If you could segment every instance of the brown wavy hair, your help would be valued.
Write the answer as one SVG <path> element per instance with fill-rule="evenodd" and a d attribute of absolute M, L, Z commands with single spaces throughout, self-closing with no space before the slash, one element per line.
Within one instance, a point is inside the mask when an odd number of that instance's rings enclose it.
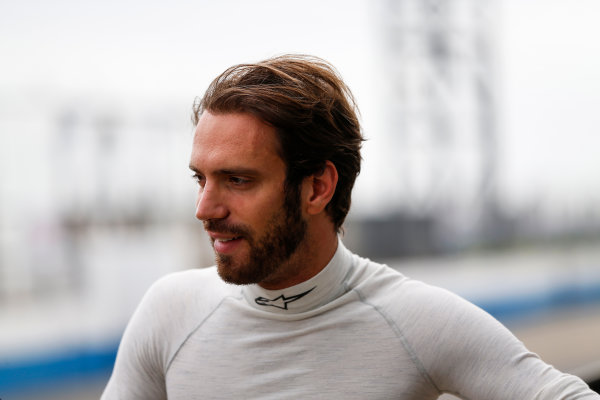
<path fill-rule="evenodd" d="M 358 110 L 352 93 L 333 66 L 318 57 L 302 55 L 284 55 L 251 64 L 241 64 L 230 67 L 212 81 L 203 97 L 195 101 L 193 109 L 193 122 L 197 124 L 201 114 L 206 110 L 212 113 L 244 112 L 252 114 L 276 129 L 280 145 L 280 155 L 286 164 L 286 189 L 297 193 L 303 178 L 322 172 L 326 161 L 332 161 L 338 172 L 338 181 L 335 193 L 326 210 L 338 232 L 350 208 L 351 193 L 355 180 L 359 173 L 361 160 L 360 150 L 363 139 L 357 114 Z"/>

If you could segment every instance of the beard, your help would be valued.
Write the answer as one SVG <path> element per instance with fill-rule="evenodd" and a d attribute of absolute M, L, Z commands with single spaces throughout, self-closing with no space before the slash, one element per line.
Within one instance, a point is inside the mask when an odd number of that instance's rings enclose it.
<path fill-rule="evenodd" d="M 256 233 L 248 226 L 241 224 L 229 224 L 221 220 L 208 220 L 204 222 L 205 229 L 215 232 L 232 234 L 243 238 L 248 243 L 250 250 L 246 260 L 235 260 L 232 256 L 215 253 L 218 273 L 225 282 L 241 285 L 258 283 L 267 281 L 271 278 L 276 277 L 281 272 L 285 272 L 287 263 L 305 238 L 307 227 L 306 221 L 302 218 L 300 206 L 300 194 L 298 190 L 286 188 L 283 206 L 271 216 L 262 237 L 256 237 Z"/>

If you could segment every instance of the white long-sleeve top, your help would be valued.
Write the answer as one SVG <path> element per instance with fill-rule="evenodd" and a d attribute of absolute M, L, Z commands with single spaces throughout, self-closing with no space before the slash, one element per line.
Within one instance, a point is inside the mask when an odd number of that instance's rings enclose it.
<path fill-rule="evenodd" d="M 205 399 L 385 399 L 421 400 L 436 399 L 443 393 L 451 393 L 464 399 L 480 400 L 573 399 L 600 399 L 577 377 L 563 373 L 546 364 L 532 353 L 501 324 L 476 306 L 445 290 L 410 279 L 390 268 L 352 254 L 340 242 L 334 257 L 318 275 L 298 285 L 279 291 L 266 290 L 257 285 L 237 286 L 224 283 L 213 268 L 175 273 L 162 278 L 151 287 L 132 318 L 123 336 L 112 376 L 102 396 L 102 400 Z"/>

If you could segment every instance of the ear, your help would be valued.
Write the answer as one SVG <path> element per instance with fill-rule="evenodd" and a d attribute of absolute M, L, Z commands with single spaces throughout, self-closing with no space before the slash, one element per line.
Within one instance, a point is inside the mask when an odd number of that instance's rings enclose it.
<path fill-rule="evenodd" d="M 303 198 L 305 202 L 305 209 L 309 215 L 316 215 L 323 211 L 334 195 L 338 179 L 338 174 L 335 165 L 330 161 L 326 161 L 323 171 L 305 178 L 303 185 Z"/>

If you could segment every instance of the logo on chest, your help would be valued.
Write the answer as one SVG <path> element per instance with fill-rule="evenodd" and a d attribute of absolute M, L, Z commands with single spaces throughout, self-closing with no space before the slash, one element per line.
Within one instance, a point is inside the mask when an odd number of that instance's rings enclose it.
<path fill-rule="evenodd" d="M 316 286 L 309 290 L 300 294 L 288 297 L 284 296 L 283 294 L 273 299 L 268 299 L 263 297 L 259 297 L 255 298 L 255 302 L 259 305 L 264 306 L 270 306 L 285 310 L 289 309 L 288 308 L 288 304 L 298 300 L 310 293 L 310 292 L 316 288 Z"/>

